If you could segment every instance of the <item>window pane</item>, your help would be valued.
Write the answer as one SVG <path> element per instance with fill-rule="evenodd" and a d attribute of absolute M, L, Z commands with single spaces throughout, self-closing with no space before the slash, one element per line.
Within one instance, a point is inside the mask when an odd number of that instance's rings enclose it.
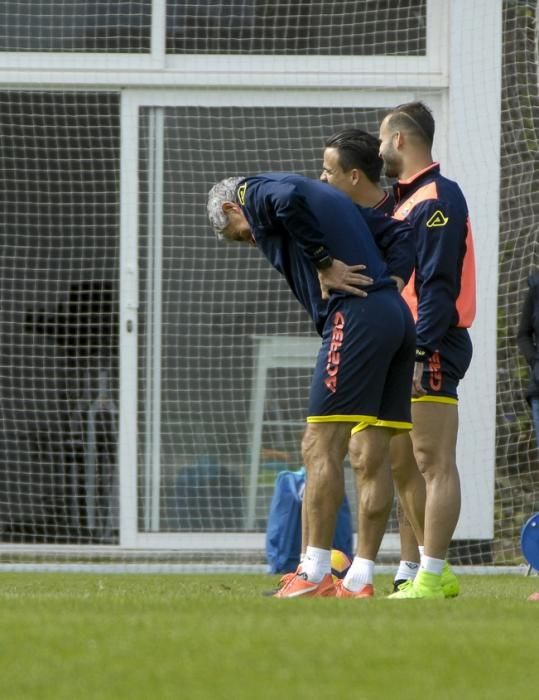
<path fill-rule="evenodd" d="M 3 2 L 0 17 L 0 51 L 13 51 L 144 53 L 150 51 L 151 25 L 151 0 L 99 0 L 95 2 L 84 0 L 8 0 Z"/>
<path fill-rule="evenodd" d="M 362 2 L 335 0 L 219 0 L 167 0 L 167 46 L 170 53 L 330 55 L 398 55 L 413 56 L 424 55 L 426 51 L 426 0 L 367 0 Z"/>
<path fill-rule="evenodd" d="M 117 403 L 118 376 L 119 176 L 119 96 L 111 93 L 44 92 L 0 91 L 0 209 L 2 213 L 0 271 L 0 354 L 3 362 L 0 374 L 2 429 L 0 433 L 0 534 L 3 542 L 116 542 L 118 525 Z"/>

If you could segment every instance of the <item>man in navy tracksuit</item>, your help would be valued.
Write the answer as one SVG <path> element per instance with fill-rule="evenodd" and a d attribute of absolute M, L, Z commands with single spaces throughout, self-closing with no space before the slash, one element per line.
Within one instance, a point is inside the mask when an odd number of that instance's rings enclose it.
<path fill-rule="evenodd" d="M 434 132 L 434 121 L 430 110 L 419 101 L 398 106 L 387 114 L 380 127 L 380 150 L 387 176 L 399 178 L 394 188 L 396 207 L 393 215 L 412 224 L 416 234 L 416 260 L 414 274 L 402 293 L 416 321 L 417 348 L 412 391 L 414 428 L 411 434 L 396 437 L 391 446 L 391 458 L 396 478 L 405 481 L 407 473 L 419 468 L 426 480 L 425 532 L 416 534 L 424 546 L 420 568 L 413 584 L 403 586 L 392 598 L 439 598 L 455 596 L 459 591 L 458 581 L 445 562 L 449 545 L 457 523 L 460 510 L 460 482 L 455 458 L 458 424 L 458 406 L 457 387 L 471 362 L 472 346 L 468 330 L 475 316 L 475 268 L 472 236 L 466 201 L 458 185 L 441 175 L 438 163 L 434 162 L 431 154 Z"/>
<path fill-rule="evenodd" d="M 408 225 L 375 212 L 360 209 L 346 195 L 320 182 L 288 173 L 268 173 L 246 178 L 227 178 L 213 187 L 208 196 L 208 214 L 215 232 L 223 238 L 256 245 L 270 262 L 286 279 L 293 293 L 309 314 L 322 340 L 310 390 L 307 425 L 301 447 L 308 476 L 305 497 L 309 526 L 307 551 L 299 571 L 276 593 L 276 597 L 320 596 L 371 597 L 374 591 L 370 584 L 352 594 L 334 586 L 330 571 L 330 553 L 337 512 L 344 495 L 343 461 L 353 434 L 362 433 L 360 462 L 364 476 L 359 506 L 370 514 L 375 532 L 358 556 L 374 562 L 392 504 L 391 474 L 387 464 L 389 441 L 395 433 L 410 431 L 410 393 L 415 345 L 414 322 L 399 293 L 395 279 L 405 284 L 411 275 L 415 254 L 414 235 Z M 394 238 L 385 263 L 372 235 L 380 239 Z M 331 293 L 328 302 L 321 298 L 319 275 Z M 354 285 L 368 277 L 370 283 L 361 290 Z"/>
<path fill-rule="evenodd" d="M 375 209 L 391 216 L 395 207 L 395 200 L 392 192 L 385 191 L 380 184 L 383 162 L 379 154 L 379 139 L 357 127 L 347 127 L 333 134 L 326 140 L 323 155 L 323 165 L 320 179 L 346 193 L 358 205 Z M 394 588 L 395 592 L 407 580 L 414 578 L 420 565 L 420 556 L 414 530 L 402 507 L 398 507 L 398 516 L 401 554 L 398 568 L 394 578 Z M 408 470 L 405 479 L 401 481 L 395 480 L 400 504 L 404 503 L 414 517 L 415 529 L 421 532 L 424 528 L 424 516 L 426 497 L 425 480 L 417 468 Z M 367 567 L 358 567 L 343 585 L 354 588 L 359 587 L 362 583 L 369 582 L 370 573 Z M 358 522 L 358 532 L 369 530 L 369 521 Z M 376 241 L 385 259 L 386 250 L 383 241 Z M 359 472 L 355 470 L 356 478 L 360 478 Z M 356 569 L 356 561 L 351 568 Z"/>

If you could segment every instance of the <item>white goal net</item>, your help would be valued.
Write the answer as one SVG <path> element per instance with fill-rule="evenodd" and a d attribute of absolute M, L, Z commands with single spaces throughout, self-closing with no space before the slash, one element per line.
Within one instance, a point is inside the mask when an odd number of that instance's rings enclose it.
<path fill-rule="evenodd" d="M 445 173 L 459 181 L 469 201 L 478 244 L 479 316 L 473 336 L 477 356 L 462 391 L 462 436 L 458 452 L 464 491 L 463 512 L 450 554 L 455 564 L 520 564 L 519 528 L 539 507 L 538 460 L 529 407 L 525 401 L 526 369 L 516 353 L 515 334 L 528 273 L 539 264 L 537 182 L 539 123 L 536 0 L 380 0 L 376 2 L 294 1 L 118 1 L 97 2 L 6 2 L 0 34 L 0 160 L 2 227 L 0 345 L 0 559 L 4 566 L 93 562 L 122 569 L 151 565 L 166 571 L 220 566 L 264 571 L 264 541 L 269 505 L 278 471 L 301 468 L 300 448 L 310 376 L 318 341 L 309 320 L 279 277 L 255 251 L 216 243 L 205 220 L 205 197 L 210 185 L 225 176 L 275 170 L 320 175 L 324 140 L 340 128 L 354 125 L 376 134 L 386 109 L 401 102 L 420 98 L 431 106 L 437 119 L 436 152 Z M 392 513 L 383 552 L 386 560 L 398 557 L 397 521 Z M 351 471 L 346 467 L 348 496 L 355 509 Z"/>

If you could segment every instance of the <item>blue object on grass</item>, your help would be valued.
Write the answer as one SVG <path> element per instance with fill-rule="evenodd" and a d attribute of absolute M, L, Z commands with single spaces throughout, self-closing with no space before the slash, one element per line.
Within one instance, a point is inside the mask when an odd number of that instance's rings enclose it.
<path fill-rule="evenodd" d="M 281 471 L 277 477 L 268 519 L 266 538 L 266 552 L 269 569 L 269 573 L 284 573 L 295 571 L 299 563 L 301 544 L 301 512 L 303 496 L 305 485 L 305 468 L 294 471 Z M 338 513 L 337 521 L 333 543 L 333 548 L 343 551 L 349 558 L 353 558 L 353 537 L 352 518 L 348 500 L 346 496 Z"/>
<path fill-rule="evenodd" d="M 536 513 L 531 516 L 522 528 L 520 541 L 522 553 L 530 566 L 537 571 L 539 571 L 539 513 Z"/>

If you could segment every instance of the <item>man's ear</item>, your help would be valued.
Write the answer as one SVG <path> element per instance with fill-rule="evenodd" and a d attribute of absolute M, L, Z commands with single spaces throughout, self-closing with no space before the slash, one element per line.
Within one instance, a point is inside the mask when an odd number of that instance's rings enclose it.
<path fill-rule="evenodd" d="M 357 169 L 353 169 L 351 173 L 351 180 L 353 185 L 356 186 L 361 179 L 361 175 L 362 175 L 361 171 Z"/>
<path fill-rule="evenodd" d="M 403 132 L 399 131 L 396 131 L 393 137 L 395 148 L 399 149 L 403 147 L 404 143 L 404 137 Z"/>
<path fill-rule="evenodd" d="M 234 203 L 229 201 L 225 201 L 222 205 L 222 209 L 224 213 L 228 214 L 229 212 L 234 211 L 237 209 L 237 205 Z"/>

